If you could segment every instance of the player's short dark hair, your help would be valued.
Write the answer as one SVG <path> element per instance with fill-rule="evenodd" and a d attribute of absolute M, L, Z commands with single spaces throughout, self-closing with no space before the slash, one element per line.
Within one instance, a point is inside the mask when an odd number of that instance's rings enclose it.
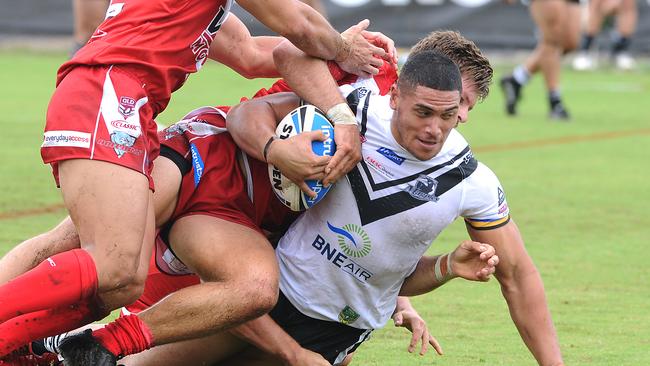
<path fill-rule="evenodd" d="M 433 50 L 437 51 L 448 57 L 457 64 L 462 74 L 471 78 L 475 85 L 478 92 L 479 100 L 484 100 L 488 94 L 493 75 L 493 70 L 488 60 L 474 42 L 464 37 L 460 33 L 449 30 L 438 30 L 431 33 L 419 41 L 411 50 L 411 55 L 424 51 Z"/>
<path fill-rule="evenodd" d="M 407 61 L 402 68 L 400 74 L 398 81 L 398 87 L 402 90 L 405 88 L 414 89 L 419 86 L 442 91 L 457 91 L 462 94 L 462 81 L 460 72 L 458 66 L 448 57 L 436 51 L 423 51 L 409 57 Z"/>

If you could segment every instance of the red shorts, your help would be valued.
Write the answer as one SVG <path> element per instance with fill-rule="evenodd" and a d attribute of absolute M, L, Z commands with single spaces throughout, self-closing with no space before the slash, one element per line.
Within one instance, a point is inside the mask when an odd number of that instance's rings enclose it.
<path fill-rule="evenodd" d="M 72 159 L 86 159 L 106 161 L 138 171 L 148 177 L 152 190 L 154 185 L 151 177 L 152 163 L 159 153 L 157 126 L 153 119 L 153 113 L 142 83 L 124 68 L 109 66 L 77 66 L 59 84 L 52 97 L 48 107 L 44 137 L 41 153 L 44 162 L 52 164 L 54 176 L 58 186 L 58 161 Z"/>
<path fill-rule="evenodd" d="M 132 304 L 125 307 L 127 311 L 126 314 L 131 313 L 137 313 L 148 308 L 166 296 L 174 292 L 183 288 L 195 285 L 200 283 L 199 277 L 193 274 L 185 275 L 171 275 L 161 272 L 156 265 L 155 260 L 155 252 L 149 266 L 149 272 L 146 280 L 144 292 L 138 300 Z"/>
<path fill-rule="evenodd" d="M 191 170 L 183 176 L 178 202 L 171 220 L 174 221 L 185 216 L 200 214 L 212 216 L 248 227 L 259 232 L 262 228 L 273 231 L 284 225 L 287 219 L 292 216 L 290 211 L 274 196 L 269 179 L 267 164 L 248 157 L 237 147 L 229 133 L 225 132 L 225 113 L 215 108 L 201 108 L 186 116 L 184 120 L 171 126 L 160 133 L 161 144 L 172 149 L 189 160 L 192 166 Z"/>

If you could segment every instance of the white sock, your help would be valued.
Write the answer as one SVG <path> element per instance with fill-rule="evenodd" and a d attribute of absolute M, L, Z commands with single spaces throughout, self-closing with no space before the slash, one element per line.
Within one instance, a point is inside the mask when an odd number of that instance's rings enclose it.
<path fill-rule="evenodd" d="M 526 85 L 529 80 L 531 76 L 530 74 L 523 65 L 519 65 L 514 69 L 513 74 L 513 78 L 521 85 Z"/>

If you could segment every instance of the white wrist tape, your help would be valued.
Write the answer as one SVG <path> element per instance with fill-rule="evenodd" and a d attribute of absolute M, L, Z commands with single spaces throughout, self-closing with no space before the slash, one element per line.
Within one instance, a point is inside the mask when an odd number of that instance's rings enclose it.
<path fill-rule="evenodd" d="M 452 252 L 444 255 L 437 257 L 434 267 L 434 273 L 435 279 L 438 283 L 442 283 L 446 282 L 454 277 L 454 274 L 452 268 L 451 258 Z"/>
<path fill-rule="evenodd" d="M 358 125 L 357 121 L 354 115 L 346 103 L 340 103 L 329 109 L 326 114 L 329 120 L 335 125 Z"/>

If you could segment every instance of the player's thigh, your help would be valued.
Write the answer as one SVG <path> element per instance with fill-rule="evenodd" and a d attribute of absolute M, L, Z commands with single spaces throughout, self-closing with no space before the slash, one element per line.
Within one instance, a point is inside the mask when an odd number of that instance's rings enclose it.
<path fill-rule="evenodd" d="M 176 164 L 169 159 L 163 156 L 158 156 L 155 160 L 151 175 L 155 185 L 155 191 L 153 195 L 153 203 L 155 212 L 156 226 L 158 227 L 168 221 L 174 210 L 177 202 L 182 179 L 182 175 Z"/>
<path fill-rule="evenodd" d="M 137 267 L 146 225 L 149 200 L 149 182 L 147 177 L 141 173 L 125 167 L 104 161 L 81 159 L 72 159 L 59 162 L 59 178 L 64 202 L 77 229 L 82 247 L 92 254 L 100 273 L 107 268 L 120 267 L 131 274 Z"/>
<path fill-rule="evenodd" d="M 571 2 L 567 2 L 566 9 L 566 14 L 564 22 L 565 24 L 564 26 L 565 30 L 563 40 L 563 49 L 565 53 L 569 52 L 577 48 L 579 43 L 581 27 L 581 8 L 579 3 Z"/>
<path fill-rule="evenodd" d="M 180 260 L 205 281 L 233 281 L 252 282 L 261 281 L 260 286 L 270 285 L 277 288 L 278 271 L 279 272 L 273 249 L 265 237 L 259 232 L 251 227 L 208 215 L 189 215 L 181 218 L 175 222 L 171 229 L 169 238 L 171 247 Z"/>
<path fill-rule="evenodd" d="M 239 351 L 246 347 L 246 343 L 226 332 L 211 336 L 157 346 L 138 354 L 128 356 L 120 360 L 119 363 L 125 366 L 191 366 L 213 365 Z"/>
<path fill-rule="evenodd" d="M 566 0 L 533 0 L 530 5 L 530 12 L 533 19 L 541 33 L 541 38 L 542 42 L 560 45 L 561 43 L 564 32 L 566 13 Z"/>

